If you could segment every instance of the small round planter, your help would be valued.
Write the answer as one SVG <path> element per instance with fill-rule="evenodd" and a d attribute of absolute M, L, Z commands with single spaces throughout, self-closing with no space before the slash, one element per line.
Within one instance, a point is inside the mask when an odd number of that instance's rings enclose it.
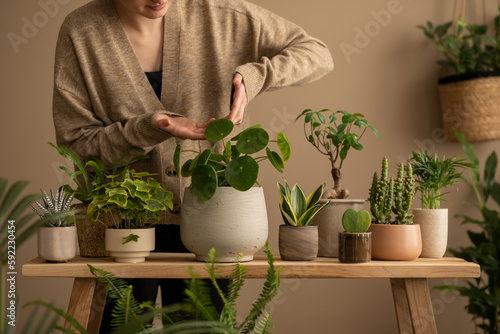
<path fill-rule="evenodd" d="M 318 257 L 338 257 L 339 243 L 338 245 L 339 237 L 338 236 L 340 232 L 344 231 L 342 224 L 342 216 L 347 209 L 351 208 L 357 211 L 363 209 L 363 205 L 367 201 L 359 199 L 334 199 L 321 211 L 317 215 L 314 219 L 313 224 L 318 226 L 318 236 L 319 240 L 318 253 Z M 328 200 L 323 199 L 318 202 L 322 204 L 326 203 Z"/>
<path fill-rule="evenodd" d="M 378 224 L 371 223 L 368 232 L 372 232 L 372 260 L 379 260 L 411 261 L 417 259 L 421 253 L 422 249 L 422 242 L 420 229 L 420 225 L 416 224 L 406 225 Z"/>
<path fill-rule="evenodd" d="M 371 249 L 372 245 L 371 240 L 371 232 L 359 233 L 343 232 L 339 232 L 339 261 L 345 263 L 365 263 L 371 261 Z"/>
<path fill-rule="evenodd" d="M 37 244 L 38 256 L 49 262 L 66 262 L 74 258 L 76 254 L 76 226 L 67 226 L 65 227 L 40 227 L 37 231 Z"/>
<path fill-rule="evenodd" d="M 155 248 L 155 228 L 133 229 L 120 229 L 108 228 L 105 232 L 105 238 L 106 250 L 109 251 L 110 255 L 114 257 L 116 262 L 129 263 L 145 262 L 145 258 L 149 256 L 151 251 Z M 131 234 L 139 235 L 137 242 L 132 241 L 125 244 L 123 244 L 124 238 Z"/>
<path fill-rule="evenodd" d="M 182 241 L 186 248 L 193 253 L 198 261 L 205 261 L 209 259 L 208 254 L 213 247 L 216 251 L 216 262 L 238 262 L 239 253 L 243 254 L 241 261 L 252 261 L 255 254 L 266 244 L 268 233 L 268 220 L 264 193 L 262 187 L 254 187 L 244 192 L 239 191 L 231 187 L 219 187 L 213 197 L 205 202 L 200 202 L 189 187 L 185 189 L 181 214 L 181 224 L 180 228 Z"/>
<path fill-rule="evenodd" d="M 318 227 L 313 225 L 309 226 L 295 226 L 279 225 L 279 250 L 281 259 L 291 261 L 311 261 L 316 259 L 318 251 Z"/>
<path fill-rule="evenodd" d="M 420 257 L 429 258 L 439 258 L 443 257 L 447 249 L 448 233 L 448 209 L 414 209 L 413 212 L 414 215 L 413 222 L 420 225 L 422 237 L 422 252 Z"/>

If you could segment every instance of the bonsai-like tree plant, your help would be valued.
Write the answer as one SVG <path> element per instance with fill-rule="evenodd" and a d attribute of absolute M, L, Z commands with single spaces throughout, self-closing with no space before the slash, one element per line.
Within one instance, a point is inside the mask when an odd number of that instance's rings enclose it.
<path fill-rule="evenodd" d="M 306 109 L 296 118 L 296 122 L 299 118 L 304 117 L 304 134 L 307 140 L 322 154 L 328 157 L 331 164 L 331 174 L 333 178 L 334 184 L 333 188 L 324 192 L 323 197 L 334 199 L 344 199 L 348 197 L 349 193 L 348 189 L 342 187 L 341 177 L 342 178 L 341 169 L 350 149 L 353 148 L 359 151 L 363 150 L 363 145 L 359 142 L 365 133 L 367 129 L 371 129 L 378 139 L 380 136 L 378 130 L 369 125 L 367 121 L 362 114 L 357 113 L 353 114 L 343 111 L 333 111 L 329 109 L 325 109 L 318 111 L 314 111 L 310 109 Z"/>

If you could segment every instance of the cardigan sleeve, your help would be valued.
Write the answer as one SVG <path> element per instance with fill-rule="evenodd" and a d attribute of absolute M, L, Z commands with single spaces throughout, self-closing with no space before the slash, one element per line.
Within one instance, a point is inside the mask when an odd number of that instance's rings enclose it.
<path fill-rule="evenodd" d="M 308 35 L 303 29 L 291 22 L 258 6 L 248 3 L 247 12 L 259 29 L 258 46 L 259 59 L 239 66 L 234 70 L 243 76 L 249 101 L 263 92 L 290 86 L 304 85 L 318 80 L 333 69 L 333 61 L 329 50 L 325 43 Z"/>

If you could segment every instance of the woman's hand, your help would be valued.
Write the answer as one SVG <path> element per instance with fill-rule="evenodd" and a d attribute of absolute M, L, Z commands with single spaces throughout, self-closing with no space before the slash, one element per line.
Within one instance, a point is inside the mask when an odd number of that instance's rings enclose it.
<path fill-rule="evenodd" d="M 246 105 L 247 105 L 248 101 L 245 85 L 244 84 L 242 75 L 240 73 L 236 73 L 233 78 L 233 85 L 235 89 L 233 96 L 233 101 L 229 115 L 226 118 L 230 120 L 235 124 L 238 125 L 242 122 Z"/>
<path fill-rule="evenodd" d="M 201 140 L 205 140 L 204 132 L 209 123 L 213 121 L 214 117 L 205 123 L 198 123 L 186 118 L 178 116 L 170 116 L 162 114 L 158 114 L 152 119 L 152 123 L 153 127 L 163 130 L 176 137 L 182 139 Z"/>

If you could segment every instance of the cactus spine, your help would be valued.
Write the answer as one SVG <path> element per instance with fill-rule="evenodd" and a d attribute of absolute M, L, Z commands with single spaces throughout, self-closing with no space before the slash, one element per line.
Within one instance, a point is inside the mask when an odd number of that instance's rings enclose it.
<path fill-rule="evenodd" d="M 381 178 L 379 179 L 376 171 L 374 174 L 369 194 L 370 207 L 375 223 L 382 224 L 386 224 L 390 223 L 391 213 L 394 194 L 394 181 L 391 177 L 389 181 L 388 172 L 388 159 L 384 157 L 382 164 Z"/>
<path fill-rule="evenodd" d="M 414 216 L 408 213 L 411 207 L 415 192 L 414 187 L 414 182 L 412 166 L 408 163 L 405 167 L 404 163 L 399 165 L 398 176 L 395 185 L 394 205 L 392 209 L 395 215 L 395 220 L 396 224 L 412 224 L 411 218 Z"/>

